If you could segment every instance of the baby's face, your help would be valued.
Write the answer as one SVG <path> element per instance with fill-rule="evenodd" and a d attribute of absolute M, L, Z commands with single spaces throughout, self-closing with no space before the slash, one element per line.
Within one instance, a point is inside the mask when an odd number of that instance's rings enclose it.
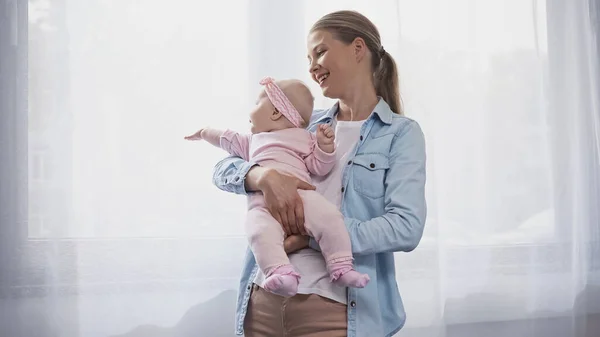
<path fill-rule="evenodd" d="M 275 125 L 276 121 L 272 120 L 271 118 L 275 110 L 275 108 L 269 99 L 264 90 L 263 90 L 257 99 L 255 108 L 250 112 L 251 132 L 254 134 L 271 131 Z"/>

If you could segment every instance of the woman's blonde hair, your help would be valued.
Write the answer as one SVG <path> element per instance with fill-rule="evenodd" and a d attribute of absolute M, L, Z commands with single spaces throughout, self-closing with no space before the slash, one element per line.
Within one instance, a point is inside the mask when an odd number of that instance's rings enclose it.
<path fill-rule="evenodd" d="M 310 32 L 321 30 L 330 32 L 334 38 L 347 44 L 351 43 L 358 37 L 362 38 L 365 42 L 372 55 L 372 59 L 373 79 L 377 95 L 381 96 L 389 105 L 391 110 L 401 115 L 403 114 L 403 108 L 401 102 L 399 90 L 399 81 L 397 67 L 395 62 L 391 55 L 384 50 L 378 29 L 367 17 L 355 11 L 343 10 L 330 13 L 320 18 L 312 27 Z"/>

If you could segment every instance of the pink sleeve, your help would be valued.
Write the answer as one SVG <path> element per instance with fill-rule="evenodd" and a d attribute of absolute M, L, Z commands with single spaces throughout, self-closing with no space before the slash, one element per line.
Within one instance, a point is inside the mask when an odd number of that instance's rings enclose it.
<path fill-rule="evenodd" d="M 220 139 L 221 148 L 226 151 L 233 155 L 237 156 L 245 160 L 245 161 L 249 161 L 249 147 L 250 143 L 251 135 L 241 134 L 230 130 L 226 130 L 222 135 Z"/>
<path fill-rule="evenodd" d="M 310 173 L 319 176 L 323 176 L 327 174 L 332 170 L 335 165 L 336 161 L 336 153 L 335 149 L 332 153 L 327 153 L 320 149 L 317 144 L 316 136 L 314 133 L 310 133 L 310 138 L 312 150 L 310 154 L 305 158 L 305 163 Z"/>

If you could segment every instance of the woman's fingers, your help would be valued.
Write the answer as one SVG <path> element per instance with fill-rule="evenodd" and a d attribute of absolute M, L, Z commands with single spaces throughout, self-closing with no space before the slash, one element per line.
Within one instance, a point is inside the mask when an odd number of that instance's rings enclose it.
<path fill-rule="evenodd" d="M 295 207 L 295 215 L 299 233 L 302 235 L 307 235 L 306 229 L 305 226 L 305 219 L 302 199 L 299 197 L 296 202 Z"/>
<path fill-rule="evenodd" d="M 280 222 L 286 235 L 293 235 L 292 229 L 291 228 L 287 212 L 288 211 L 284 208 L 279 211 L 281 221 Z"/>
<path fill-rule="evenodd" d="M 272 210 L 274 211 L 270 211 L 272 216 L 276 219 L 279 224 L 281 224 L 282 227 L 286 235 L 290 235 L 289 232 L 289 231 L 283 224 L 280 213 L 278 211 Z"/>
<path fill-rule="evenodd" d="M 315 190 L 316 188 L 315 186 L 308 183 L 300 179 L 297 179 L 296 196 L 294 213 L 297 221 L 298 229 L 299 233 L 303 235 L 308 235 L 305 226 L 305 216 L 303 204 L 303 200 L 297 192 L 298 189 L 309 190 Z"/>
<path fill-rule="evenodd" d="M 281 225 L 286 235 L 307 234 L 304 224 L 305 218 L 302 200 L 298 193 L 298 189 L 309 190 L 316 190 L 315 186 L 297 178 L 289 175 L 277 173 L 268 181 L 265 181 L 266 185 L 262 189 L 266 204 L 270 212 L 273 216 Z"/>
<path fill-rule="evenodd" d="M 295 235 L 294 236 L 290 236 L 285 239 L 284 242 L 284 249 L 287 254 L 293 253 L 301 249 L 307 248 L 308 247 L 309 237 L 305 236 Z"/>
<path fill-rule="evenodd" d="M 290 205 L 286 211 L 288 218 L 288 224 L 292 235 L 296 235 L 299 234 L 298 226 L 297 224 L 297 220 L 294 207 L 296 207 L 292 205 Z"/>
<path fill-rule="evenodd" d="M 297 184 L 297 189 L 310 190 L 315 190 L 316 188 L 315 186 L 308 183 L 302 180 L 298 179 L 297 178 L 298 183 Z"/>

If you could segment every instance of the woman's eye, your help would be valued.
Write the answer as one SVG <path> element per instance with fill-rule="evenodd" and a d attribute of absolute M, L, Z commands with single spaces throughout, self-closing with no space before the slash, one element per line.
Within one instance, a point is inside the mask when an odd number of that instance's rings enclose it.
<path fill-rule="evenodd" d="M 317 51 L 316 55 L 319 56 L 323 55 L 325 51 L 323 50 L 319 51 Z"/>

